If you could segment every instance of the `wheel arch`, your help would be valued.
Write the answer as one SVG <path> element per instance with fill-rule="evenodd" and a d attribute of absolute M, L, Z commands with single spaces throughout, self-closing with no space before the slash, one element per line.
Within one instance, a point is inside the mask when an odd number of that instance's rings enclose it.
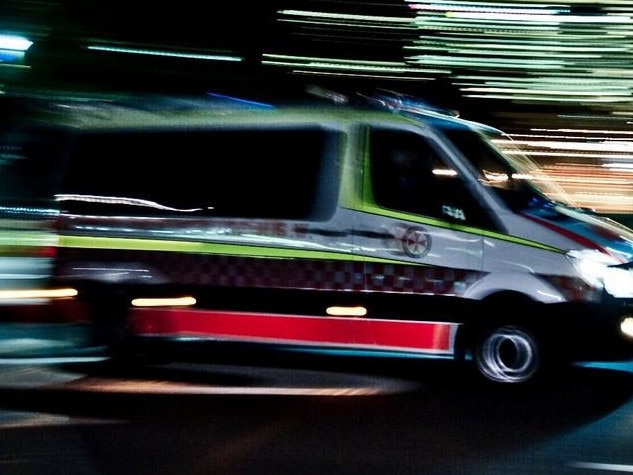
<path fill-rule="evenodd" d="M 543 320 L 543 317 L 533 318 L 536 313 L 536 309 L 544 305 L 540 302 L 536 301 L 529 295 L 513 290 L 503 290 L 487 295 L 477 303 L 477 309 L 473 316 L 466 321 L 460 328 L 456 336 L 456 351 L 459 359 L 468 357 L 479 335 L 487 329 L 496 325 L 509 324 L 523 326 L 538 329 L 546 324 L 535 320 Z M 516 311 L 510 312 L 505 311 L 510 308 Z"/>
<path fill-rule="evenodd" d="M 524 293 L 514 291 L 504 290 L 489 295 L 480 301 L 477 315 L 466 322 L 459 330 L 456 337 L 456 354 L 458 359 L 471 361 L 477 366 L 478 353 L 481 356 L 482 342 L 495 340 L 518 341 L 527 342 L 531 340 L 534 344 L 530 343 L 531 349 L 527 351 L 538 359 L 538 375 L 532 376 L 519 383 L 529 382 L 527 379 L 540 379 L 546 374 L 550 374 L 554 369 L 558 370 L 565 361 L 562 334 L 563 328 L 559 328 L 556 324 L 548 304 L 536 300 Z"/>
<path fill-rule="evenodd" d="M 479 279 L 464 292 L 463 297 L 480 301 L 493 300 L 509 297 L 518 297 L 523 296 L 532 302 L 553 303 L 558 303 L 563 302 L 567 299 L 563 293 L 549 282 L 535 274 L 524 272 L 492 272 Z"/>

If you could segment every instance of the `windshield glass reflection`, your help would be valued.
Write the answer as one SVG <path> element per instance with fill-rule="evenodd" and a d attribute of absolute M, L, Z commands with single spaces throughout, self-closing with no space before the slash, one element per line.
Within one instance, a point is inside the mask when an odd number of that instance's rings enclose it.
<path fill-rule="evenodd" d="M 554 203 L 576 208 L 578 207 L 568 194 L 549 177 L 538 165 L 525 155 L 509 136 L 502 134 L 495 135 L 491 134 L 486 135 L 467 130 L 446 130 L 446 135 L 452 143 L 479 172 L 479 180 L 484 184 L 493 188 L 501 199 L 514 211 L 518 211 Z"/>

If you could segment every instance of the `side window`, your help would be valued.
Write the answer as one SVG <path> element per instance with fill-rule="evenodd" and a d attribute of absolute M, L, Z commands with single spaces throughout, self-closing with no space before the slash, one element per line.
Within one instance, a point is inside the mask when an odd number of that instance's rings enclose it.
<path fill-rule="evenodd" d="M 65 210 L 78 213 L 98 212 L 128 215 L 182 215 L 195 214 L 208 216 L 295 219 L 323 219 L 334 210 L 337 180 L 331 180 L 337 157 L 331 152 L 337 139 L 336 134 L 320 129 L 263 129 L 236 130 L 116 131 L 84 133 L 77 138 L 63 193 L 59 198 L 65 201 Z"/>
<path fill-rule="evenodd" d="M 479 205 L 457 173 L 443 159 L 441 153 L 423 136 L 408 131 L 375 128 L 370 131 L 370 163 L 371 185 L 375 203 L 382 207 L 476 226 L 491 227 L 492 223 L 487 213 Z"/>
<path fill-rule="evenodd" d="M 2 124 L 0 128 L 0 200 L 30 200 L 51 199 L 54 193 L 60 169 L 60 159 L 64 137 L 62 132 L 51 129 L 21 126 L 9 126 L 5 129 Z"/>

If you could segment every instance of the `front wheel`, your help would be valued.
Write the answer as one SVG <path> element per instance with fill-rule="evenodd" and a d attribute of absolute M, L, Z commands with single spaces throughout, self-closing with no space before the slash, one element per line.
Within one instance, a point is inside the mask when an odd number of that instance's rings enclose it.
<path fill-rule="evenodd" d="M 524 328 L 512 325 L 506 325 L 493 328 L 483 332 L 473 348 L 473 359 L 478 372 L 487 380 L 494 383 L 514 384 L 519 383 L 526 383 L 534 379 L 542 369 L 542 352 L 536 336 Z"/>

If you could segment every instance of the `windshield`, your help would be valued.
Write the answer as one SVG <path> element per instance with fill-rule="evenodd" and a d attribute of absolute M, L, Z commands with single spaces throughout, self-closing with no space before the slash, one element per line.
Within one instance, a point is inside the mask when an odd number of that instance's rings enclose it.
<path fill-rule="evenodd" d="M 577 207 L 569 195 L 548 176 L 542 170 L 539 166 L 524 154 L 508 135 L 500 133 L 485 133 L 464 129 L 449 129 L 444 132 L 452 143 L 473 166 L 478 170 L 480 182 L 494 189 L 509 207 L 516 211 L 530 207 L 542 205 L 545 200 L 573 207 Z"/>

